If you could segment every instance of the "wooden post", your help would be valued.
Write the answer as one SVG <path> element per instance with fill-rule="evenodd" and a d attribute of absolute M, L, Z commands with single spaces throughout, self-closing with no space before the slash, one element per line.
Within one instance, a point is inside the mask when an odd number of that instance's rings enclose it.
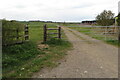
<path fill-rule="evenodd" d="M 25 41 L 28 41 L 29 39 L 29 34 L 28 25 L 25 25 Z"/>
<path fill-rule="evenodd" d="M 118 26 L 118 38 L 120 44 L 120 26 Z"/>
<path fill-rule="evenodd" d="M 61 39 L 61 27 L 57 27 L 59 28 L 58 31 L 58 38 Z"/>
<path fill-rule="evenodd" d="M 19 37 L 19 33 L 17 28 L 16 30 L 16 39 L 18 42 Z"/>
<path fill-rule="evenodd" d="M 46 42 L 47 38 L 47 25 L 45 24 L 43 29 L 44 31 L 44 41 L 42 42 Z"/>

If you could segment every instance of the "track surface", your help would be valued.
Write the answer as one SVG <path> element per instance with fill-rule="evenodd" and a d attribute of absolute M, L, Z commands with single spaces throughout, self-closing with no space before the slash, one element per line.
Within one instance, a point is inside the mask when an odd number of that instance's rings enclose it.
<path fill-rule="evenodd" d="M 58 66 L 59 67 L 54 68 L 51 70 L 43 70 L 39 72 L 32 76 L 35 78 L 118 78 L 118 48 L 114 46 L 110 45 L 98 40 L 92 38 L 79 32 L 75 30 L 70 29 L 65 27 L 62 27 L 65 33 L 68 38 L 68 39 L 73 45 L 73 49 L 67 52 L 68 55 L 64 58 L 67 59 Z"/>

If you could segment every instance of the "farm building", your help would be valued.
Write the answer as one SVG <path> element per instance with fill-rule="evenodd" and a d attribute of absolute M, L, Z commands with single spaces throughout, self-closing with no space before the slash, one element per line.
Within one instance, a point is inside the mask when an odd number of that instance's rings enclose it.
<path fill-rule="evenodd" d="M 96 24 L 96 21 L 94 20 L 92 21 L 82 21 L 82 24 L 89 25 Z"/>

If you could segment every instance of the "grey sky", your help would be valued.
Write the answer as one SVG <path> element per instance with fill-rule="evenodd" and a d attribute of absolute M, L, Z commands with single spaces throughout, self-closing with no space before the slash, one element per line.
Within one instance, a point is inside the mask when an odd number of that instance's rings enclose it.
<path fill-rule="evenodd" d="M 118 1 L 120 0 L 1 0 L 0 9 L 0 19 L 6 18 L 7 19 L 12 20 L 10 19 L 19 20 L 39 20 L 62 21 L 67 21 L 71 22 L 72 21 L 79 22 L 83 20 L 91 20 L 95 19 L 95 16 L 101 12 L 106 9 L 106 10 L 110 10 L 114 12 L 116 16 L 118 13 Z"/>

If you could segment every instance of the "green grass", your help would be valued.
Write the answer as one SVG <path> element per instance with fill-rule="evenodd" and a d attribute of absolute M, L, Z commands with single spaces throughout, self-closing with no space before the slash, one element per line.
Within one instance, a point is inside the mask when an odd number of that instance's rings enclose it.
<path fill-rule="evenodd" d="M 120 46 L 120 44 L 118 40 L 116 40 L 117 36 L 115 35 L 105 36 L 107 35 L 102 34 L 102 32 L 100 32 L 100 29 L 102 28 L 97 27 L 99 28 L 91 27 L 70 27 L 68 28 L 74 29 L 85 34 L 90 36 L 91 37 L 96 39 L 101 40 L 109 44 L 115 45 L 116 46 Z"/>
<path fill-rule="evenodd" d="M 19 45 L 15 45 L 11 46 L 3 47 L 3 57 L 2 55 L 3 61 L 2 60 L 3 66 L 3 77 L 9 77 L 15 75 L 13 74 L 17 75 L 17 73 L 22 67 L 22 65 L 26 64 L 27 62 L 28 64 L 28 60 L 29 60 L 36 57 L 37 55 L 44 54 L 44 52 L 38 50 L 36 45 L 34 43 L 30 42 L 27 43 L 26 43 Z M 12 74 L 12 70 L 14 72 L 14 73 L 13 72 Z M 14 71 L 17 71 L 15 72 Z"/>
<path fill-rule="evenodd" d="M 118 46 L 120 47 L 120 42 L 117 40 L 106 40 L 107 43 Z"/>
<path fill-rule="evenodd" d="M 69 50 L 72 45 L 66 40 L 66 37 L 63 32 L 63 38 L 62 40 L 58 39 L 49 39 L 46 43 L 47 46 L 48 44 L 48 48 L 39 49 L 38 46 L 39 45 L 45 45 L 40 43 L 44 42 L 43 41 L 43 27 L 44 23 L 39 22 L 30 22 L 29 25 L 29 29 L 30 41 L 23 44 L 16 45 L 3 47 L 3 57 L 2 55 L 3 63 L 2 61 L 3 67 L 3 78 L 21 78 L 28 78 L 32 76 L 35 72 L 39 71 L 43 68 L 48 67 L 52 68 L 57 66 L 58 65 L 57 61 L 60 59 L 61 59 L 66 55 L 66 51 Z M 45 23 L 46 24 L 51 28 L 55 27 L 58 24 L 54 23 Z"/>
<path fill-rule="evenodd" d="M 43 39 L 43 28 L 38 26 L 36 27 L 29 27 L 29 29 L 30 41 L 35 42 L 42 41 Z"/>

